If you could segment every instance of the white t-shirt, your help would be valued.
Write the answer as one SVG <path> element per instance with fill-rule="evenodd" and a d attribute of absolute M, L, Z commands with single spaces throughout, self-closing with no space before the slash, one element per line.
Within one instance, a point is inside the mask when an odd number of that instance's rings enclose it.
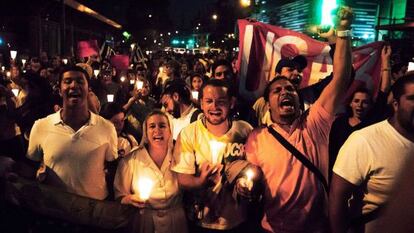
<path fill-rule="evenodd" d="M 50 169 L 47 179 L 54 185 L 63 188 L 69 192 L 84 196 L 101 200 L 105 199 L 107 195 L 107 190 L 104 169 L 104 162 L 113 160 L 117 158 L 117 138 L 115 128 L 112 123 L 97 115 L 91 112 L 89 122 L 83 126 L 76 132 L 62 121 L 59 111 L 35 122 L 30 134 L 29 145 L 27 155 L 28 158 L 35 161 L 43 161 L 46 166 Z"/>
<path fill-rule="evenodd" d="M 172 126 L 173 130 L 173 139 L 176 140 L 177 140 L 179 134 L 184 127 L 188 126 L 191 122 L 191 118 L 194 112 L 197 111 L 197 108 L 196 108 L 191 105 L 188 110 L 184 113 L 182 115 L 180 118 L 175 118 L 171 117 Z M 202 115 L 200 114 L 198 118 L 197 119 Z"/>
<path fill-rule="evenodd" d="M 354 132 L 345 143 L 340 150 L 336 161 L 333 170 L 336 174 L 353 184 L 358 186 L 366 182 L 368 184 L 364 184 L 363 213 L 368 213 L 376 208 L 387 200 L 393 187 L 393 185 L 404 165 L 414 154 L 414 143 L 404 137 L 386 120 Z"/>

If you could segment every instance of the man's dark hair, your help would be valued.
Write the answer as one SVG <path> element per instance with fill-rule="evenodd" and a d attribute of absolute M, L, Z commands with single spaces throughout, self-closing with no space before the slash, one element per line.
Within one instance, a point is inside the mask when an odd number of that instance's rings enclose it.
<path fill-rule="evenodd" d="M 393 65 L 392 64 L 391 71 L 393 74 L 395 73 L 397 73 L 403 68 L 401 67 L 407 66 L 407 63 L 401 62 L 399 63 L 397 63 Z"/>
<path fill-rule="evenodd" d="M 295 86 L 288 78 L 284 76 L 279 75 L 275 77 L 267 84 L 267 86 L 265 88 L 263 96 L 266 102 L 269 100 L 270 89 L 271 85 L 277 81 L 281 80 L 285 80 L 290 82 L 294 86 Z"/>
<path fill-rule="evenodd" d="M 175 93 L 177 93 L 178 94 L 180 98 L 180 102 L 184 104 L 190 105 L 191 103 L 191 99 L 190 94 L 191 96 L 190 90 L 189 90 L 185 81 L 180 79 L 176 79 L 167 83 L 165 88 L 164 91 L 161 96 L 167 94 L 171 96 Z"/>
<path fill-rule="evenodd" d="M 227 89 L 227 96 L 230 100 L 234 95 L 234 94 L 232 91 L 231 85 L 230 85 L 228 80 L 212 79 L 210 79 L 206 81 L 201 88 L 199 95 L 200 96 L 199 99 L 201 99 L 203 98 L 203 94 L 204 90 L 206 87 L 207 86 L 219 87 L 223 87 Z"/>
<path fill-rule="evenodd" d="M 412 74 L 411 72 L 398 79 L 397 80 L 392 86 L 391 89 L 391 91 L 393 95 L 393 99 L 395 99 L 398 103 L 399 101 L 401 96 L 405 94 L 405 86 L 410 83 L 414 83 L 414 71 Z"/>
<path fill-rule="evenodd" d="M 71 66 L 67 66 L 62 69 L 59 74 L 59 85 L 60 85 L 63 78 L 63 75 L 64 73 L 72 71 L 79 72 L 83 73 L 87 81 L 87 82 L 89 86 L 90 78 L 86 70 L 79 66 L 73 65 Z"/>
<path fill-rule="evenodd" d="M 213 78 L 215 76 L 215 72 L 216 68 L 223 65 L 223 66 L 227 66 L 228 67 L 230 72 L 232 72 L 232 66 L 230 62 L 226 60 L 222 59 L 219 60 L 213 63 L 212 68 L 212 74 Z"/>
<path fill-rule="evenodd" d="M 118 103 L 113 102 L 111 103 L 107 103 L 104 105 L 103 105 L 101 110 L 100 113 L 101 116 L 106 119 L 109 120 L 114 116 L 122 112 L 124 112 L 122 108 Z"/>

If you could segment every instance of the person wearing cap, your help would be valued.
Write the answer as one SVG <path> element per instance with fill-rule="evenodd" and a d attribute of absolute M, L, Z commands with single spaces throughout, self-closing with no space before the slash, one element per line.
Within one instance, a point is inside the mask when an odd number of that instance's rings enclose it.
<path fill-rule="evenodd" d="M 250 133 L 245 148 L 247 161 L 261 168 L 265 182 L 265 188 L 263 200 L 264 204 L 264 215 L 261 223 L 266 232 L 329 232 L 327 197 L 328 188 L 327 183 L 329 162 L 328 143 L 329 133 L 337 111 L 344 96 L 351 78 L 352 57 L 350 28 L 352 21 L 352 12 L 350 8 L 342 7 L 338 10 L 337 30 L 343 34 L 338 35 L 333 63 L 333 78 L 313 105 L 305 112 L 301 110 L 298 90 L 289 78 L 282 76 L 277 76 L 265 88 L 264 96 L 268 103 L 271 115 L 271 123 L 264 127 L 257 128 Z M 302 158 L 306 159 L 307 163 L 300 159 L 298 154 L 303 154 Z"/>
<path fill-rule="evenodd" d="M 297 90 L 298 89 L 302 80 L 301 74 L 303 70 L 307 65 L 307 61 L 305 57 L 301 55 L 299 55 L 292 58 L 282 58 L 278 63 L 275 68 L 276 76 L 283 76 L 290 80 Z M 264 98 L 265 97 L 261 97 L 257 99 L 252 108 L 253 108 L 256 114 L 255 115 L 257 122 L 253 119 L 251 123 L 256 123 L 259 125 L 263 125 L 270 121 L 270 113 L 268 112 L 269 108 L 267 103 Z"/>

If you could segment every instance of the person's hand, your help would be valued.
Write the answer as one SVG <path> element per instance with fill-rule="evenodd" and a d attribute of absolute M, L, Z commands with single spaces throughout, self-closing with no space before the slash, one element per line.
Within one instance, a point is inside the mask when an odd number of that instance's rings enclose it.
<path fill-rule="evenodd" d="M 391 46 L 389 45 L 384 45 L 384 46 L 381 51 L 381 60 L 383 64 L 388 65 L 389 65 L 391 54 L 392 53 Z"/>
<path fill-rule="evenodd" d="M 317 28 L 317 32 L 320 37 L 323 38 L 327 39 L 329 43 L 335 43 L 336 39 L 335 31 L 333 26 L 331 26 L 327 32 L 321 32 L 321 28 L 319 25 Z"/>
<path fill-rule="evenodd" d="M 145 201 L 141 200 L 137 194 L 131 194 L 123 197 L 121 201 L 121 204 L 125 204 L 132 205 L 139 208 L 144 208 L 145 206 Z"/>
<path fill-rule="evenodd" d="M 336 16 L 336 21 L 335 25 L 337 30 L 339 31 L 348 30 L 352 27 L 351 26 L 353 18 L 353 12 L 351 8 L 346 6 L 340 6 L 338 10 Z"/>
<path fill-rule="evenodd" d="M 244 197 L 251 199 L 259 181 L 262 179 L 262 173 L 260 169 L 256 166 L 250 165 L 248 168 L 243 171 L 245 174 L 236 180 L 236 190 L 238 194 Z M 247 173 L 250 172 L 250 176 L 248 179 L 248 177 Z"/>
<path fill-rule="evenodd" d="M 202 186 L 208 186 L 212 185 L 213 186 L 219 182 L 221 178 L 221 172 L 223 168 L 223 165 L 220 164 L 214 165 L 210 163 L 206 162 L 200 166 L 200 176 L 199 176 L 201 183 Z"/>

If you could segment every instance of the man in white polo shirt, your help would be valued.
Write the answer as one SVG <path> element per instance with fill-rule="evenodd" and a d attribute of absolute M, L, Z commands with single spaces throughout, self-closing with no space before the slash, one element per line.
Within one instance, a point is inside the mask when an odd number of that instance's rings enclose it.
<path fill-rule="evenodd" d="M 88 104 L 87 100 L 88 90 L 88 75 L 81 67 L 66 67 L 61 73 L 59 77 L 60 89 L 60 93 L 63 99 L 63 108 L 58 112 L 50 115 L 35 122 L 30 135 L 27 157 L 32 160 L 42 162 L 46 167 L 47 183 L 79 195 L 101 200 L 105 199 L 108 194 L 105 178 L 104 167 L 105 161 L 114 161 L 117 157 L 117 138 L 115 128 L 110 122 L 88 110 Z"/>

